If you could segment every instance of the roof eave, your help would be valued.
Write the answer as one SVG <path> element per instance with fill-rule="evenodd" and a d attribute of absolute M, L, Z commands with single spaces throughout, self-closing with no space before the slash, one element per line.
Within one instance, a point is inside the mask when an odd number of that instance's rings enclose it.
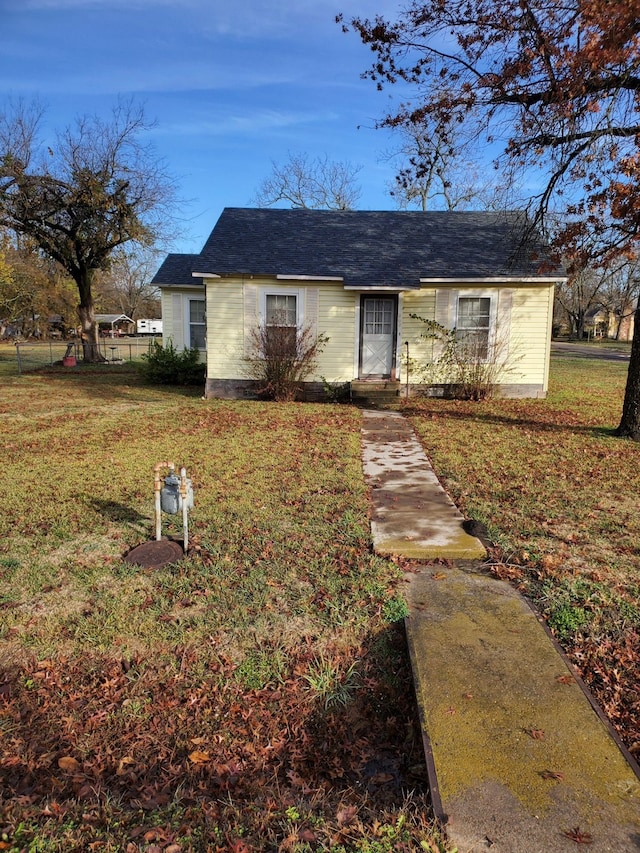
<path fill-rule="evenodd" d="M 539 284 L 550 284 L 567 281 L 567 276 L 563 275 L 549 276 L 516 276 L 487 276 L 465 277 L 460 276 L 442 277 L 428 277 L 420 278 L 420 284 L 454 284 L 458 283 L 485 284 L 517 283 L 528 284 L 534 283 Z"/>

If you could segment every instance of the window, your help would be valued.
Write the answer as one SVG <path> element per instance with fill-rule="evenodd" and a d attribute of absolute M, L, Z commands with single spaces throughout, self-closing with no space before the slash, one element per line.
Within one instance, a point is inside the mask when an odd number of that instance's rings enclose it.
<path fill-rule="evenodd" d="M 364 324 L 365 328 L 364 330 L 366 335 L 391 335 L 393 331 L 393 323 L 394 303 L 392 299 L 388 298 L 366 298 L 364 305 L 365 313 Z"/>
<path fill-rule="evenodd" d="M 189 348 L 206 349 L 206 304 L 205 300 L 197 299 L 189 299 Z"/>
<path fill-rule="evenodd" d="M 266 326 L 272 326 L 297 327 L 297 300 L 296 295 L 272 294 L 266 294 Z"/>
<path fill-rule="evenodd" d="M 489 357 L 491 306 L 491 299 L 487 297 L 459 297 L 456 331 L 456 337 L 463 345 L 468 358 L 480 361 L 486 361 Z"/>
<path fill-rule="evenodd" d="M 293 294 L 266 294 L 265 303 L 265 341 L 268 355 L 280 356 L 284 354 L 294 354 L 296 350 L 297 334 L 297 296 Z"/>

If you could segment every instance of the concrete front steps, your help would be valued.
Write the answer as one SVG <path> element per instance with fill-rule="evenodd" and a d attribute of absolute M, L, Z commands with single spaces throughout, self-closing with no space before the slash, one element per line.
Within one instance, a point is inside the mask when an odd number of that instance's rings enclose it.
<path fill-rule="evenodd" d="M 355 380 L 351 382 L 351 401 L 356 405 L 364 407 L 379 408 L 383 408 L 395 405 L 399 400 L 401 396 L 401 383 L 398 381 L 384 380 Z"/>

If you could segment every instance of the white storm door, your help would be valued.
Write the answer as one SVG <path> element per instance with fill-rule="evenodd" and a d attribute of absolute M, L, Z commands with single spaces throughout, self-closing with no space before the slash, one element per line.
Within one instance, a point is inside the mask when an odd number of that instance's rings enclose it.
<path fill-rule="evenodd" d="M 396 317 L 396 297 L 370 297 L 362 297 L 362 326 L 360 362 L 360 377 L 383 378 L 390 378 L 394 364 L 394 352 Z"/>

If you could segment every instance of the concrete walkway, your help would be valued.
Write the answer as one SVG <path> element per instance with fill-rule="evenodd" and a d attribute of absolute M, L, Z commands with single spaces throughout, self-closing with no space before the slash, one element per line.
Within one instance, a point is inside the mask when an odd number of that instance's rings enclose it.
<path fill-rule="evenodd" d="M 362 434 L 364 474 L 371 488 L 373 545 L 380 554 L 405 556 L 422 562 L 417 573 L 409 575 L 407 633 L 422 727 L 434 809 L 458 853 L 561 853 L 585 849 L 594 853 L 629 853 L 640 850 L 640 786 L 637 768 L 531 608 L 511 586 L 482 572 L 483 545 L 464 531 L 463 518 L 439 484 L 409 424 L 403 416 L 394 412 L 364 411 Z M 452 561 L 450 568 L 427 563 L 439 557 Z"/>

